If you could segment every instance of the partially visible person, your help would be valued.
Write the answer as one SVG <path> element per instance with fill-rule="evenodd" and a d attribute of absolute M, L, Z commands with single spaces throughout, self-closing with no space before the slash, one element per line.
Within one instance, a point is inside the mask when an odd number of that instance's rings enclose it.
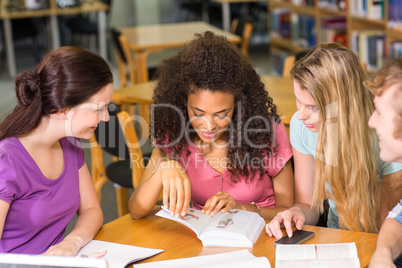
<path fill-rule="evenodd" d="M 376 95 L 374 100 L 375 106 L 375 110 L 369 120 L 369 126 L 375 129 L 379 138 L 380 156 L 384 161 L 402 162 L 402 57 L 393 61 L 378 71 L 370 86 L 374 89 Z M 389 213 L 387 218 L 381 227 L 378 238 L 376 250 L 372 258 L 369 266 L 370 268 L 379 267 L 402 267 L 402 257 L 394 264 L 395 260 L 402 255 L 402 199 L 401 199 L 397 205 Z M 401 198 L 402 198 L 402 188 L 401 186 L 402 180 L 400 177 L 395 183 L 391 191 L 397 192 Z"/>
<path fill-rule="evenodd" d="M 206 32 L 185 45 L 176 55 L 163 61 L 158 67 L 158 82 L 154 92 L 154 101 L 151 124 L 155 148 L 139 184 L 130 199 L 129 206 L 131 216 L 135 219 L 145 216 L 155 205 L 162 190 L 163 192 L 163 204 L 169 208 L 171 214 L 177 217 L 185 216 L 190 205 L 208 215 L 228 212 L 231 208 L 256 212 L 266 219 L 272 219 L 278 212 L 286 209 L 293 205 L 293 174 L 290 161 L 292 155 L 290 145 L 284 125 L 280 122 L 275 105 L 256 71 L 240 51 L 223 37 Z"/>
<path fill-rule="evenodd" d="M 329 206 L 327 226 L 331 228 L 338 228 L 377 233 L 391 206 L 388 199 L 395 203 L 399 198 L 395 192 L 388 192 L 389 186 L 402 176 L 402 164 L 383 162 L 379 156 L 378 141 L 375 131 L 369 128 L 367 123 L 374 109 L 373 94 L 365 84 L 368 77 L 358 58 L 351 50 L 336 43 L 324 43 L 317 46 L 295 64 L 291 71 L 291 75 L 294 81 L 294 91 L 298 110 L 292 118 L 290 125 L 290 135 L 295 167 L 295 206 L 278 214 L 266 227 L 266 231 L 269 236 L 282 237 L 282 226 L 290 237 L 293 233 L 292 226 L 302 230 L 304 224 L 315 225 L 324 209 L 324 200 L 328 200 Z"/>
<path fill-rule="evenodd" d="M 100 121 L 109 121 L 107 108 L 113 93 L 113 76 L 107 63 L 100 57 L 86 50 L 75 47 L 63 47 L 48 53 L 34 71 L 26 71 L 17 75 L 15 82 L 18 103 L 14 109 L 0 124 L 0 252 L 73 256 L 96 235 L 103 222 L 103 216 L 87 166 L 85 162 L 83 149 L 79 138 L 89 139 Z M 78 217 L 75 226 L 69 234 L 65 237 L 65 229 L 76 213 Z M 102 252 L 98 257 L 106 253 Z"/>

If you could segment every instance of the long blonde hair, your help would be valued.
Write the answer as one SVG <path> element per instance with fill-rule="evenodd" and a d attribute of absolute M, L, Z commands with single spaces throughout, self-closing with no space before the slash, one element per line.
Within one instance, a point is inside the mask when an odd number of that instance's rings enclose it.
<path fill-rule="evenodd" d="M 379 178 L 377 172 L 377 158 L 378 148 L 375 131 L 368 127 L 368 121 L 374 109 L 373 94 L 364 84 L 368 77 L 358 58 L 351 50 L 336 43 L 323 43 L 311 50 L 307 55 L 297 62 L 291 71 L 292 78 L 300 84 L 301 88 L 308 91 L 316 102 L 319 109 L 321 123 L 318 137 L 315 160 L 316 168 L 315 186 L 312 206 L 322 212 L 324 200 L 328 198 L 335 201 L 339 217 L 339 226 L 350 230 L 372 232 L 378 232 L 380 222 L 379 211 Z"/>

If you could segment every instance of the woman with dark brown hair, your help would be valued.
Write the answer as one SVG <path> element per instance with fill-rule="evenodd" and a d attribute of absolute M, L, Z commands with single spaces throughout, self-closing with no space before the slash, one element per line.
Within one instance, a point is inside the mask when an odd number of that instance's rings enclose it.
<path fill-rule="evenodd" d="M 47 54 L 35 71 L 22 72 L 16 78 L 15 83 L 18 103 L 14 109 L 0 124 L 0 252 L 73 256 L 96 235 L 103 222 L 103 216 L 84 157 L 84 153 L 79 138 L 89 139 L 100 121 L 107 121 L 109 117 L 107 110 L 113 91 L 113 77 L 108 65 L 102 58 L 84 49 L 71 47 L 62 47 Z M 77 212 L 78 218 L 74 229 L 64 238 L 65 228 Z"/>
<path fill-rule="evenodd" d="M 169 208 L 171 214 L 177 217 L 185 215 L 190 205 L 208 215 L 227 212 L 231 209 L 238 209 L 256 212 L 266 219 L 270 219 L 279 212 L 293 205 L 293 174 L 289 159 L 292 155 L 285 127 L 280 121 L 276 108 L 264 87 L 259 76 L 246 58 L 231 44 L 224 38 L 207 31 L 204 35 L 197 34 L 195 39 L 187 44 L 174 56 L 163 61 L 157 69 L 158 82 L 154 92 L 154 104 L 151 108 L 151 135 L 155 148 L 138 186 L 130 199 L 129 208 L 132 217 L 136 219 L 145 216 L 154 206 L 163 190 L 163 205 Z"/>

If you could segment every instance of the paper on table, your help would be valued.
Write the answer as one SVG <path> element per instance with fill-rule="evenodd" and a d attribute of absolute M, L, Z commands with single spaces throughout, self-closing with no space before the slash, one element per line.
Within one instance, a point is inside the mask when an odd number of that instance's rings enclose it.
<path fill-rule="evenodd" d="M 82 248 L 79 252 L 81 254 L 89 255 L 100 251 L 107 250 L 107 254 L 102 258 L 107 260 L 109 264 L 109 268 L 122 268 L 130 263 L 151 257 L 164 251 L 160 249 L 151 249 L 147 248 L 108 242 L 96 240 L 92 240 L 92 241 Z"/>
<path fill-rule="evenodd" d="M 340 267 L 345 268 L 355 268 L 360 267 L 360 264 L 355 243 L 337 243 L 335 244 L 318 244 L 296 245 L 277 245 L 276 252 L 275 267 L 279 268 L 284 267 L 288 268 L 291 267 L 304 268 L 313 267 L 336 268 Z"/>
<path fill-rule="evenodd" d="M 179 268 L 196 267 L 221 268 L 225 267 L 229 268 L 242 268 L 247 267 L 260 268 L 258 267 L 271 268 L 270 263 L 266 257 L 256 257 L 252 254 L 246 249 L 243 250 L 218 254 L 179 259 L 146 263 L 142 264 L 137 264 L 133 267 L 138 268 Z"/>

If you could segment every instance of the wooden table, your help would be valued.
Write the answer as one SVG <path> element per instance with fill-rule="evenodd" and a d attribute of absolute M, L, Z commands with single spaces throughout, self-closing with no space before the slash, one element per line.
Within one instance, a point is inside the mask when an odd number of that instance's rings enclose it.
<path fill-rule="evenodd" d="M 13 41 L 11 19 L 16 19 L 40 17 L 50 17 L 50 24 L 52 40 L 52 48 L 54 49 L 60 47 L 60 36 L 57 16 L 70 15 L 92 12 L 97 12 L 98 20 L 98 42 L 100 54 L 103 58 L 106 58 L 106 15 L 106 11 L 110 8 L 106 4 L 98 0 L 94 0 L 90 2 L 86 1 L 80 6 L 68 8 L 58 8 L 56 4 L 56 0 L 49 0 L 50 6 L 48 9 L 31 10 L 9 11 L 6 7 L 8 1 L 1 1 L 0 12 L 0 19 L 4 21 L 3 26 L 5 37 L 9 75 L 13 78 L 17 74 Z"/>
<path fill-rule="evenodd" d="M 146 217 L 139 220 L 132 220 L 129 214 L 126 215 L 103 226 L 102 228 L 94 239 L 131 245 L 158 249 L 162 249 L 165 251 L 141 262 L 150 262 L 173 259 L 200 256 L 228 252 L 239 250 L 239 248 L 203 247 L 201 241 L 197 238 L 195 233 L 180 223 L 153 215 L 160 209 L 156 208 Z M 305 243 L 308 244 L 339 243 L 355 242 L 361 266 L 363 267 L 367 266 L 374 251 L 376 246 L 377 234 L 350 231 L 311 226 L 305 226 L 304 230 L 315 231 L 315 237 Z M 264 230 L 250 252 L 257 257 L 267 257 L 270 262 L 272 267 L 275 267 L 275 247 L 273 243 L 277 239 L 268 237 Z"/>
<path fill-rule="evenodd" d="M 119 27 L 118 30 L 124 35 L 125 35 L 136 60 L 138 83 L 148 82 L 147 57 L 149 53 L 169 48 L 178 48 L 194 38 L 194 33 L 202 33 L 208 31 L 214 32 L 215 34 L 224 36 L 231 42 L 236 44 L 241 42 L 241 37 L 222 30 L 207 23 L 203 22 L 187 22 L 183 23 L 164 24 L 126 27 Z"/>
<path fill-rule="evenodd" d="M 289 128 L 290 120 L 293 115 L 297 110 L 296 101 L 293 90 L 293 81 L 289 78 L 266 76 L 262 76 L 262 80 L 264 83 L 269 94 L 278 108 L 278 113 L 281 117 L 282 121 L 288 129 Z M 155 82 L 149 82 L 141 84 L 135 85 L 115 90 L 113 94 L 113 101 L 117 104 L 134 104 L 132 103 L 149 105 L 153 103 L 152 99 Z M 147 122 L 149 121 L 147 109 L 144 109 L 139 115 L 145 118 Z"/>

